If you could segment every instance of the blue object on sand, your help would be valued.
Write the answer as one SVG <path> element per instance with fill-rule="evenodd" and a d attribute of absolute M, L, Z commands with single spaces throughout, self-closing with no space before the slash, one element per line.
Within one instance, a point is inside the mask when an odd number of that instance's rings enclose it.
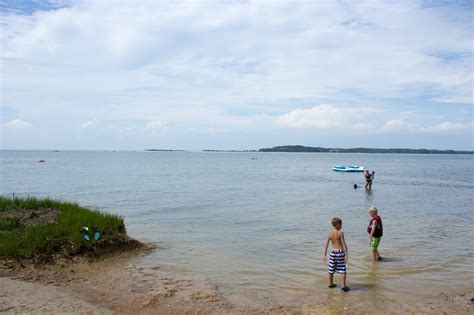
<path fill-rule="evenodd" d="M 101 234 L 99 230 L 96 226 L 90 228 L 87 226 L 83 226 L 80 230 L 85 240 L 90 241 L 91 239 L 91 232 L 93 232 L 93 238 L 96 242 L 101 236 Z"/>
<path fill-rule="evenodd" d="M 90 241 L 89 231 L 89 227 L 85 226 L 83 226 L 80 230 L 82 234 L 84 239 L 88 241 Z"/>
<path fill-rule="evenodd" d="M 100 232 L 96 226 L 95 225 L 92 229 L 92 230 L 94 233 L 94 240 L 97 241 L 100 237 L 101 236 Z"/>

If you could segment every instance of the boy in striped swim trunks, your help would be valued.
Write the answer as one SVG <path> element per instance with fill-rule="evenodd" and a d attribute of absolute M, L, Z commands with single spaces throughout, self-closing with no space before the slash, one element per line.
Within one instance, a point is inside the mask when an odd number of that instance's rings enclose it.
<path fill-rule="evenodd" d="M 325 263 L 327 260 L 327 252 L 330 241 L 333 247 L 330 253 L 328 268 L 329 274 L 329 288 L 333 288 L 337 285 L 333 283 L 333 277 L 335 272 L 341 274 L 341 289 L 345 292 L 349 291 L 349 287 L 346 286 L 346 265 L 348 258 L 348 252 L 346 243 L 344 238 L 344 234 L 341 230 L 342 225 L 342 221 L 339 217 L 332 218 L 332 224 L 333 228 L 330 232 L 327 239 L 325 246 L 323 260 Z"/>

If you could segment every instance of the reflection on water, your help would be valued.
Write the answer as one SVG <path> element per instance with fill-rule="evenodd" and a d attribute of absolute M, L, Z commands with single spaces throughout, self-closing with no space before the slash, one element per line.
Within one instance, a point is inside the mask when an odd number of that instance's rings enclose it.
<path fill-rule="evenodd" d="M 145 258 L 149 262 L 162 264 L 163 268 L 206 274 L 230 299 L 257 299 L 263 303 L 309 294 L 331 301 L 346 298 L 340 290 L 327 290 L 327 266 L 321 262 L 324 241 L 330 229 L 332 216 L 341 216 L 349 249 L 348 284 L 354 291 L 351 296 L 367 293 L 380 298 L 421 296 L 469 287 L 464 278 L 473 269 L 473 182 L 472 157 L 468 155 L 317 154 L 142 152 L 90 152 L 0 151 L 0 194 L 45 196 L 77 201 L 89 206 L 124 216 L 129 234 L 141 240 L 159 243 L 162 249 Z M 367 208 L 376 205 L 384 222 L 384 235 L 379 250 L 385 261 L 378 263 L 371 262 L 366 229 L 369 220 Z M 330 171 L 335 164 L 360 164 L 377 172 L 371 191 L 365 191 L 363 175 L 358 173 L 341 173 Z M 353 190 L 354 183 L 363 188 Z M 36 163 L 43 158 L 47 163 Z"/>
<path fill-rule="evenodd" d="M 366 204 L 371 204 L 373 200 L 373 190 L 371 189 L 365 189 L 365 200 Z"/>

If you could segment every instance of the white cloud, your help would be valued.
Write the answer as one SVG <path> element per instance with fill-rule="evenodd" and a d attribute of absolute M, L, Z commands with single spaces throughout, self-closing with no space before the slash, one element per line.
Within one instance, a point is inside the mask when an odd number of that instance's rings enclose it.
<path fill-rule="evenodd" d="M 473 131 L 474 123 L 455 123 L 447 121 L 434 125 L 424 125 L 410 122 L 400 118 L 392 118 L 395 113 L 372 108 L 363 107 L 357 108 L 349 108 L 340 106 L 328 105 L 321 105 L 310 108 L 298 108 L 287 113 L 279 116 L 274 120 L 277 125 L 292 128 L 306 128 L 327 129 L 333 131 L 360 131 L 376 133 L 419 134 L 429 132 Z M 417 112 L 409 112 L 410 116 L 417 118 Z"/>
<path fill-rule="evenodd" d="M 87 129 L 96 127 L 98 124 L 98 120 L 94 118 L 95 119 L 93 119 L 81 124 L 80 127 L 84 129 Z"/>
<path fill-rule="evenodd" d="M 320 105 L 308 109 L 300 108 L 295 109 L 281 116 L 276 119 L 276 124 L 289 127 L 306 127 L 329 128 L 333 128 L 342 126 L 341 112 L 342 112 L 340 108 L 337 108 L 330 105 Z"/>
<path fill-rule="evenodd" d="M 408 131 L 413 130 L 416 126 L 401 119 L 396 118 L 398 119 L 393 119 L 388 121 L 382 126 L 382 130 L 385 131 Z"/>
<path fill-rule="evenodd" d="M 166 123 L 158 120 L 151 120 L 153 121 L 148 121 L 145 125 L 144 129 L 147 131 L 151 131 L 155 133 L 159 133 L 164 132 L 167 130 Z"/>
<path fill-rule="evenodd" d="M 350 128 L 359 129 L 363 128 L 366 124 L 364 121 L 369 114 L 370 119 L 371 117 L 381 111 L 374 108 L 366 108 L 362 107 L 358 108 L 339 107 L 332 105 L 323 104 L 309 108 L 298 108 L 284 114 L 275 119 L 276 124 L 281 126 L 297 128 L 310 127 L 325 129 L 338 128 Z"/>
<path fill-rule="evenodd" d="M 145 128 L 150 129 L 158 129 L 158 130 L 162 129 L 165 125 L 164 123 L 158 120 L 152 120 L 154 121 L 150 121 L 145 124 Z"/>
<path fill-rule="evenodd" d="M 6 127 L 12 129 L 20 130 L 27 129 L 32 127 L 32 124 L 23 120 L 19 119 L 14 119 L 6 124 Z"/>
<path fill-rule="evenodd" d="M 469 129 L 472 133 L 474 130 L 474 123 L 454 123 L 449 121 L 445 121 L 437 125 L 428 127 L 421 128 L 421 131 L 432 132 L 441 131 L 445 132 L 454 131 L 469 131 Z"/>
<path fill-rule="evenodd" d="M 126 87 L 149 85 L 166 88 L 174 96 L 185 87 L 191 95 L 222 100 L 220 91 L 238 101 L 272 95 L 272 98 L 338 96 L 349 89 L 365 96 L 397 96 L 405 90 L 417 94 L 422 93 L 427 86 L 442 89 L 446 95 L 438 99 L 466 99 L 472 82 L 469 60 L 448 63 L 443 61 L 443 54 L 433 54 L 440 51 L 448 55 L 471 52 L 471 34 L 442 14 L 424 9 L 416 3 L 405 2 L 395 3 L 363 2 L 342 4 L 334 2 L 270 2 L 244 3 L 219 1 L 187 2 L 140 1 L 140 5 L 130 2 L 89 1 L 82 4 L 59 10 L 38 13 L 30 17 L 10 15 L 5 17 L 5 35 L 2 42 L 4 56 L 11 59 L 20 75 L 33 71 L 41 71 L 47 81 L 66 80 L 68 89 L 87 90 L 101 82 L 110 82 L 108 89 L 120 90 Z M 448 37 L 439 37 L 440 32 L 453 34 Z M 24 61 L 32 68 L 20 68 Z M 6 71 L 13 75 L 14 70 L 6 66 Z"/>
<path fill-rule="evenodd" d="M 373 131 L 374 129 L 374 125 L 372 123 L 362 122 L 360 123 L 355 123 L 352 127 L 354 130 L 359 131 Z"/>
<path fill-rule="evenodd" d="M 435 125 L 419 125 L 412 123 L 407 122 L 401 119 L 393 119 L 388 121 L 382 126 L 381 131 L 386 132 L 408 133 L 413 134 L 418 134 L 434 132 L 441 133 L 446 133 L 458 131 L 459 132 L 471 131 L 472 133 L 474 130 L 474 123 L 454 123 L 449 121 L 445 121 Z"/>

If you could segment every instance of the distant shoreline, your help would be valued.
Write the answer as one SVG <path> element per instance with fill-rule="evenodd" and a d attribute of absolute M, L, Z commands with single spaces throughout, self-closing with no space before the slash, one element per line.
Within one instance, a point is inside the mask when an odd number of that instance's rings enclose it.
<path fill-rule="evenodd" d="M 330 153 L 377 153 L 414 154 L 474 154 L 474 151 L 443 150 L 429 149 L 419 149 L 397 148 L 362 148 L 364 147 L 356 148 L 351 148 L 347 149 L 341 148 L 333 148 L 313 147 L 298 145 L 287 145 L 285 146 L 278 146 L 270 148 L 264 148 L 257 150 L 260 152 L 289 152 Z"/>
<path fill-rule="evenodd" d="M 334 148 L 314 147 L 298 145 L 286 145 L 284 146 L 277 146 L 270 148 L 263 148 L 256 150 L 252 149 L 244 150 L 236 150 L 206 149 L 193 151 L 169 149 L 146 149 L 147 152 L 218 152 L 241 153 L 277 152 L 298 153 L 375 153 L 398 154 L 474 154 L 474 151 L 462 150 L 450 150 L 428 149 L 391 148 L 366 148 L 362 147 L 356 148 Z"/>
<path fill-rule="evenodd" d="M 171 153 L 175 152 L 188 153 L 242 153 L 320 153 L 363 153 L 394 154 L 455 154 L 459 155 L 466 154 L 474 154 L 474 151 L 464 150 L 450 150 L 428 149 L 386 148 L 327 148 L 317 147 L 295 146 L 276 146 L 278 147 L 255 149 L 238 150 L 236 149 L 205 149 L 201 150 L 191 149 L 161 149 L 127 150 L 123 149 L 113 150 L 109 149 L 105 150 L 76 150 L 66 149 L 62 150 L 42 149 L 0 149 L 0 152 L 17 151 L 27 151 L 50 152 L 58 153 L 59 152 L 156 152 Z"/>
<path fill-rule="evenodd" d="M 284 146 L 279 146 L 271 148 L 267 148 L 259 149 L 258 152 L 296 152 L 319 153 L 398 153 L 402 154 L 406 153 L 417 154 L 474 154 L 474 151 L 443 150 L 425 149 L 417 149 L 395 148 L 386 149 L 368 148 L 352 148 L 348 149 L 336 148 L 308 147 L 300 145 L 286 145 Z"/>

